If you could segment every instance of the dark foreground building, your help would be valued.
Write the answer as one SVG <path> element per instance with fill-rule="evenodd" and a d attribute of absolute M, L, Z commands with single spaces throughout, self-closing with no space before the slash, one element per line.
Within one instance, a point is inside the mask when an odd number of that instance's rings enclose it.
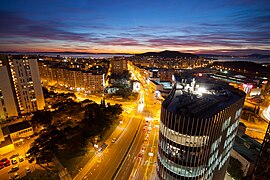
<path fill-rule="evenodd" d="M 164 101 L 162 105 L 159 139 L 157 174 L 160 179 L 210 179 L 219 180 L 224 179 L 229 160 L 230 154 L 236 133 L 242 108 L 245 98 L 245 93 L 230 86 L 218 84 L 212 81 L 202 79 L 197 81 L 193 78 L 189 78 L 181 79 L 179 78 L 174 85 L 173 89 L 169 95 Z"/>
<path fill-rule="evenodd" d="M 263 142 L 261 147 L 260 152 L 258 156 L 257 161 L 255 166 L 254 171 L 252 178 L 254 180 L 269 180 L 270 178 L 270 122 L 269 122 Z"/>

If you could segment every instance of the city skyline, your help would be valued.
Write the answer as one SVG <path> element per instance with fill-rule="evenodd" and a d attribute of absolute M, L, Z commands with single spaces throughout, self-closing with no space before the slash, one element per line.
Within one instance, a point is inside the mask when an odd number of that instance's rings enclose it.
<path fill-rule="evenodd" d="M 55 1 L 37 1 L 10 2 L 5 0 L 0 2 L 0 12 L 1 16 L 0 41 L 1 39 L 0 51 L 35 52 L 62 52 L 67 51 L 76 52 L 99 53 L 139 53 L 151 51 L 160 51 L 168 49 L 183 52 L 221 54 L 243 55 L 255 53 L 270 54 L 270 5 L 265 1 L 256 2 L 240 0 L 234 1 L 209 1 L 202 3 L 199 1 L 172 1 L 168 2 L 158 1 L 115 1 L 113 4 L 111 1 L 95 2 L 81 1 L 77 2 Z"/>

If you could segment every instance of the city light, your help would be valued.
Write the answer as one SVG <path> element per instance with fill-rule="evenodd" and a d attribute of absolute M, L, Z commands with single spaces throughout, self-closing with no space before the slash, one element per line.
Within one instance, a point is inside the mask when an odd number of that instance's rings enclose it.
<path fill-rule="evenodd" d="M 263 114 L 265 118 L 269 121 L 270 121 L 270 106 L 269 104 L 268 108 L 263 110 Z"/>
<path fill-rule="evenodd" d="M 270 94 L 269 67 L 270 49 L 268 40 L 269 28 L 270 3 L 266 1 L 239 2 L 234 0 L 225 0 L 202 3 L 190 1 L 174 1 L 170 3 L 164 0 L 150 1 L 107 1 L 103 3 L 96 1 L 70 1 L 66 3 L 55 1 L 49 3 L 45 0 L 35 1 L 4 1 L 0 1 L 1 27 L 0 82 L 0 179 L 29 179 L 36 177 L 47 179 L 67 179 L 80 180 L 93 179 L 138 180 L 159 179 L 166 180 L 177 179 L 266 179 L 270 172 L 269 164 L 270 130 Z M 230 173 L 231 177 L 227 178 L 226 174 Z"/>
<path fill-rule="evenodd" d="M 197 90 L 197 92 L 203 94 L 201 93 L 206 93 L 207 92 L 206 88 L 202 87 L 199 87 Z"/>

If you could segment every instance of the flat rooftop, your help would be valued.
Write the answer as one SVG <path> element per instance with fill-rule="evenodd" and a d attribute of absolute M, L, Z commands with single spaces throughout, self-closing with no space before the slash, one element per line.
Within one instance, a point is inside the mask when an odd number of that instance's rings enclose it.
<path fill-rule="evenodd" d="M 245 93 L 239 90 L 225 84 L 216 82 L 210 79 L 202 78 L 195 80 L 195 78 L 189 78 L 191 79 L 184 78 L 176 79 L 173 89 L 170 94 L 163 103 L 164 107 L 171 112 L 182 115 L 195 117 L 202 118 L 210 117 L 226 107 L 234 103 L 240 99 L 245 96 Z"/>
<path fill-rule="evenodd" d="M 261 144 L 247 135 L 239 131 L 236 137 L 234 142 L 233 149 L 247 160 L 250 162 L 255 162 L 259 153 L 261 146 Z"/>

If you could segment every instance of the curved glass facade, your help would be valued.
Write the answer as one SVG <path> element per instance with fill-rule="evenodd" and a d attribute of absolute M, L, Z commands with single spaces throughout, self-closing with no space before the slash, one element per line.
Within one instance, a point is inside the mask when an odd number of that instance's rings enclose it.
<path fill-rule="evenodd" d="M 226 95 L 215 95 L 218 93 L 207 94 L 196 99 L 193 95 L 188 100 L 190 92 L 185 95 L 184 90 L 179 91 L 175 86 L 171 93 L 164 101 L 162 105 L 161 114 L 159 138 L 158 151 L 158 159 L 157 172 L 159 179 L 223 179 L 227 168 L 228 159 L 237 130 L 240 115 L 244 101 L 245 95 L 243 92 L 230 87 L 226 91 Z M 205 102 L 207 103 L 213 99 L 215 106 L 207 105 L 205 111 L 203 106 Z M 207 98 L 207 101 L 206 101 L 202 98 Z M 212 88 L 216 86 L 211 85 Z M 199 99 L 199 102 L 195 101 Z"/>

